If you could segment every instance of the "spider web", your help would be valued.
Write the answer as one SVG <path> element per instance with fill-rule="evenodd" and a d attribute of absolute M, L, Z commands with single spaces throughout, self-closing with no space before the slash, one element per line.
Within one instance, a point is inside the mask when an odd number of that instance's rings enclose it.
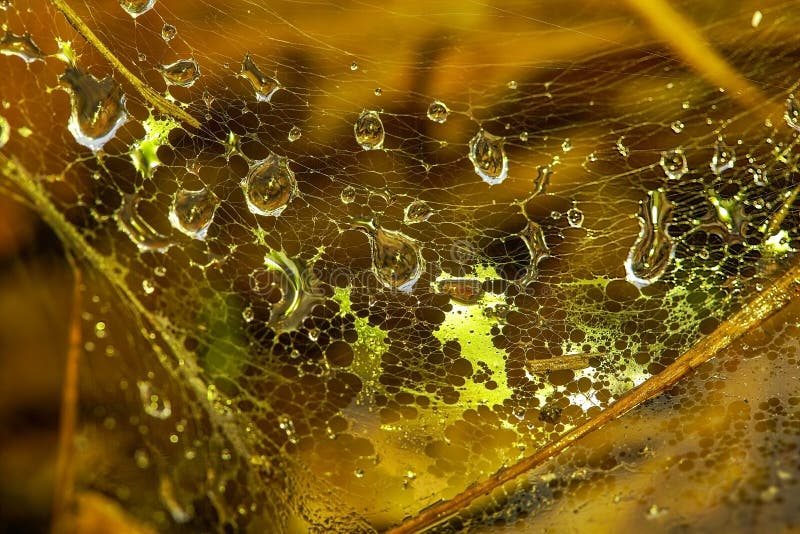
<path fill-rule="evenodd" d="M 663 44 L 655 43 L 626 5 L 597 6 L 578 1 L 548 5 L 429 2 L 337 5 L 322 2 L 184 3 L 161 0 L 134 18 L 116 1 L 81 3 L 73 8 L 117 59 L 146 85 L 200 122 L 192 128 L 151 103 L 45 1 L 6 3 L 2 65 L 11 74 L 1 88 L 7 135 L 4 190 L 35 207 L 89 274 L 85 290 L 84 437 L 128 449 L 125 468 L 111 477 L 85 475 L 84 486 L 117 495 L 135 515 L 163 530 L 291 530 L 295 528 L 352 531 L 386 527 L 496 471 L 592 416 L 657 373 L 772 279 L 799 244 L 794 149 L 798 112 L 792 96 L 796 52 L 778 18 L 797 8 L 789 2 L 760 8 L 765 22 L 758 24 L 746 4 L 716 8 L 676 1 L 731 66 L 764 96 L 763 107 L 743 110 L 740 98 L 700 77 Z M 489 512 L 474 521 L 492 524 L 499 516 Z M 128 10 L 146 9 L 147 2 L 128 2 Z M 126 486 L 153 490 L 120 495 Z"/>

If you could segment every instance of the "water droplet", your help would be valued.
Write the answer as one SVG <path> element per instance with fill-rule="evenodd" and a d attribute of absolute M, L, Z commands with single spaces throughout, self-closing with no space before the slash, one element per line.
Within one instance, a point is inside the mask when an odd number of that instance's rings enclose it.
<path fill-rule="evenodd" d="M 71 113 L 68 123 L 68 128 L 78 143 L 89 148 L 93 151 L 97 151 L 114 136 L 119 127 L 127 121 L 128 116 L 125 107 L 125 97 L 122 93 L 120 88 L 110 76 L 98 81 L 93 75 L 83 73 L 70 65 L 60 79 L 67 84 L 71 102 Z"/>
<path fill-rule="evenodd" d="M 476 174 L 483 179 L 483 181 L 490 185 L 496 185 L 501 183 L 507 178 L 508 170 L 508 162 L 503 145 L 503 138 L 495 136 L 481 129 L 469 142 L 469 158 L 473 165 Z"/>
<path fill-rule="evenodd" d="M 627 158 L 630 153 L 630 149 L 625 145 L 624 140 L 625 142 L 625 137 L 621 135 L 617 141 L 615 146 L 619 154 L 623 157 Z"/>
<path fill-rule="evenodd" d="M 350 68 L 351 71 L 354 71 L 358 70 L 359 67 L 357 63 L 355 61 L 351 63 Z"/>
<path fill-rule="evenodd" d="M 660 165 L 668 179 L 673 180 L 677 180 L 684 176 L 688 171 L 688 166 L 686 158 L 682 149 L 679 148 L 661 153 Z"/>
<path fill-rule="evenodd" d="M 146 295 L 150 295 L 154 293 L 155 289 L 155 287 L 152 281 L 152 280 L 147 279 L 143 279 L 142 282 L 142 288 L 145 294 Z"/>
<path fill-rule="evenodd" d="M 256 100 L 262 102 L 269 102 L 273 96 L 281 87 L 279 81 L 275 78 L 264 74 L 252 59 L 249 53 L 247 53 L 243 62 L 240 76 L 248 80 L 252 86 L 255 92 Z"/>
<path fill-rule="evenodd" d="M 324 295 L 319 286 L 319 280 L 315 277 L 313 272 L 301 259 L 291 258 L 281 251 L 271 251 L 264 257 L 264 268 L 255 272 L 254 279 L 250 282 L 260 290 L 270 292 L 278 288 L 280 296 L 279 300 L 269 299 L 272 303 L 269 320 L 270 326 L 278 332 L 296 330 L 311 311 L 313 307 L 324 300 Z"/>
<path fill-rule="evenodd" d="M 356 469 L 354 472 L 355 477 L 359 478 L 363 478 L 365 475 L 365 471 L 362 469 Z"/>
<path fill-rule="evenodd" d="M 199 64 L 192 58 L 177 61 L 167 65 L 161 65 L 159 69 L 165 81 L 169 84 L 184 87 L 191 87 L 200 76 L 200 71 Z"/>
<path fill-rule="evenodd" d="M 572 150 L 572 144 L 570 139 L 568 138 L 567 138 L 562 142 L 561 147 L 563 152 L 566 153 Z"/>
<path fill-rule="evenodd" d="M 524 277 L 519 281 L 524 285 L 534 280 L 538 273 L 538 265 L 542 259 L 550 256 L 549 249 L 547 245 L 543 230 L 541 226 L 535 222 L 529 221 L 527 227 L 521 236 L 528 250 L 530 258 L 530 262 Z"/>
<path fill-rule="evenodd" d="M 165 42 L 169 42 L 177 36 L 178 31 L 176 27 L 170 24 L 165 23 L 162 28 L 161 34 L 162 38 Z"/>
<path fill-rule="evenodd" d="M 524 131 L 519 134 L 519 140 L 523 142 L 527 142 L 529 138 L 529 135 L 527 131 Z"/>
<path fill-rule="evenodd" d="M 624 264 L 627 281 L 640 288 L 644 287 L 658 280 L 666 270 L 674 254 L 674 245 L 668 233 L 668 226 L 671 221 L 672 206 L 663 189 L 648 192 L 648 198 L 641 202 L 639 215 L 640 231 L 638 238 L 632 247 Z"/>
<path fill-rule="evenodd" d="M 4 147 L 10 139 L 11 127 L 9 123 L 5 117 L 0 116 L 0 150 Z"/>
<path fill-rule="evenodd" d="M 297 193 L 297 184 L 294 173 L 289 167 L 288 159 L 284 157 L 278 157 L 273 153 L 265 159 L 254 162 L 241 184 L 243 189 L 249 210 L 256 215 L 271 216 L 277 216 L 281 214 L 292 199 Z"/>
<path fill-rule="evenodd" d="M 196 191 L 181 189 L 175 193 L 171 209 L 169 213 L 169 220 L 173 227 L 190 237 L 195 239 L 204 240 L 211 224 L 216 210 L 219 204 L 217 197 L 208 189 L 204 188 Z"/>
<path fill-rule="evenodd" d="M 357 225 L 357 229 L 365 230 L 369 238 L 372 250 L 372 270 L 376 277 L 385 287 L 409 293 L 421 275 L 424 268 L 424 262 L 418 244 L 411 238 L 401 233 L 377 228 L 370 224 Z"/>
<path fill-rule="evenodd" d="M 17 35 L 7 30 L 0 41 L 0 54 L 19 57 L 27 63 L 44 60 L 44 54 L 32 39 L 28 33 L 21 35 Z"/>
<path fill-rule="evenodd" d="M 137 384 L 145 413 L 157 419 L 166 419 L 170 417 L 172 413 L 170 401 L 157 394 L 150 382 L 146 381 L 138 381 Z"/>
<path fill-rule="evenodd" d="M 381 96 L 382 94 L 382 90 L 380 87 L 376 87 L 374 91 L 375 96 Z"/>
<path fill-rule="evenodd" d="M 249 323 L 253 321 L 255 317 L 255 314 L 253 309 L 252 306 L 248 305 L 242 311 L 242 319 Z"/>
<path fill-rule="evenodd" d="M 342 191 L 340 195 L 340 199 L 344 204 L 348 204 L 352 203 L 355 199 L 357 193 L 355 188 L 352 186 L 346 186 Z"/>
<path fill-rule="evenodd" d="M 447 278 L 438 281 L 438 291 L 447 294 L 454 300 L 468 304 L 473 304 L 479 302 L 484 293 L 481 280 L 474 278 Z"/>
<path fill-rule="evenodd" d="M 729 147 L 720 139 L 715 144 L 715 149 L 710 163 L 710 167 L 713 173 L 720 175 L 726 170 L 730 169 L 734 166 L 736 159 L 735 151 Z"/>
<path fill-rule="evenodd" d="M 507 87 L 510 89 L 515 90 L 518 88 L 518 84 L 516 81 L 512 80 L 507 83 Z"/>
<path fill-rule="evenodd" d="M 785 120 L 789 126 L 798 131 L 800 131 L 800 105 L 793 94 L 788 97 L 788 98 L 785 104 L 785 111 L 784 116 Z"/>
<path fill-rule="evenodd" d="M 762 20 L 763 16 L 762 12 L 760 10 L 756 10 L 753 14 L 751 20 L 751 25 L 753 28 L 757 28 L 760 24 Z"/>
<path fill-rule="evenodd" d="M 438 100 L 434 100 L 429 106 L 427 112 L 427 117 L 432 121 L 440 124 L 446 122 L 450 111 L 446 104 Z"/>
<path fill-rule="evenodd" d="M 290 142 L 293 142 L 299 139 L 302 135 L 302 131 L 299 127 L 295 126 L 293 126 L 290 130 L 287 137 Z"/>
<path fill-rule="evenodd" d="M 571 227 L 579 228 L 582 226 L 584 219 L 584 214 L 580 209 L 573 207 L 566 212 L 566 216 L 568 223 Z"/>
<path fill-rule="evenodd" d="M 132 18 L 136 18 L 153 8 L 157 0 L 120 0 L 120 5 Z"/>
<path fill-rule="evenodd" d="M 552 174 L 552 167 L 549 165 L 542 165 L 537 167 L 537 175 L 534 180 L 532 186 L 531 191 L 532 195 L 537 195 L 541 193 L 546 189 L 549 182 L 550 175 Z"/>
<path fill-rule="evenodd" d="M 141 252 L 151 251 L 158 252 L 165 252 L 171 247 L 172 243 L 168 238 L 160 234 L 148 223 L 139 215 L 137 207 L 140 199 L 137 195 L 127 194 L 123 196 L 121 205 L 115 215 L 119 229 L 128 236 Z"/>
<path fill-rule="evenodd" d="M 383 124 L 377 112 L 375 111 L 363 110 L 354 125 L 354 133 L 356 141 L 364 150 L 382 149 L 385 136 Z"/>
<path fill-rule="evenodd" d="M 671 124 L 671 129 L 674 133 L 678 133 L 682 132 L 685 126 L 683 122 L 679 120 L 677 120 L 672 123 Z"/>
<path fill-rule="evenodd" d="M 410 203 L 404 210 L 404 220 L 406 224 L 413 224 L 426 221 L 433 215 L 433 211 L 425 201 L 417 200 Z"/>

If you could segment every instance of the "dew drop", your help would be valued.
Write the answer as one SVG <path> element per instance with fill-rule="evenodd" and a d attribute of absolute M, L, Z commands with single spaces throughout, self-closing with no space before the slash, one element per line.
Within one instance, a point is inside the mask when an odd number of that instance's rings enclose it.
<path fill-rule="evenodd" d="M 481 129 L 469 142 L 469 158 L 473 165 L 476 174 L 483 179 L 483 181 L 490 185 L 496 185 L 501 183 L 507 178 L 508 170 L 508 160 L 503 145 L 503 138 L 495 136 Z"/>
<path fill-rule="evenodd" d="M 143 279 L 142 282 L 142 289 L 145 294 L 145 295 L 149 295 L 153 294 L 155 290 L 155 286 L 152 280 L 147 279 Z"/>
<path fill-rule="evenodd" d="M 518 88 L 518 84 L 516 81 L 512 80 L 507 83 L 507 87 L 512 90 L 516 90 Z"/>
<path fill-rule="evenodd" d="M 446 122 L 450 111 L 446 104 L 438 100 L 434 100 L 429 106 L 427 112 L 427 117 L 432 121 L 440 124 Z"/>
<path fill-rule="evenodd" d="M 281 87 L 279 81 L 275 78 L 264 74 L 254 62 L 248 52 L 243 61 L 240 76 L 248 80 L 252 86 L 255 92 L 256 100 L 260 102 L 269 102 L 273 96 Z"/>
<path fill-rule="evenodd" d="M 679 120 L 677 120 L 672 123 L 671 124 L 671 129 L 674 133 L 678 133 L 682 132 L 685 126 L 683 122 Z"/>
<path fill-rule="evenodd" d="M 299 139 L 302 135 L 302 131 L 299 127 L 295 126 L 293 126 L 290 130 L 287 137 L 290 142 L 293 142 Z"/>
<path fill-rule="evenodd" d="M 715 149 L 710 163 L 710 167 L 713 173 L 719 175 L 723 173 L 726 170 L 730 169 L 734 166 L 736 159 L 735 150 L 729 147 L 720 139 L 715 144 Z"/>
<path fill-rule="evenodd" d="M 410 203 L 404 210 L 404 220 L 406 224 L 413 224 L 426 221 L 433 215 L 433 211 L 427 203 L 421 200 L 417 200 Z"/>
<path fill-rule="evenodd" d="M 529 138 L 529 135 L 527 131 L 524 131 L 519 134 L 519 140 L 522 142 L 527 142 Z"/>
<path fill-rule="evenodd" d="M 359 66 L 358 66 L 357 62 L 352 62 L 350 66 L 350 70 L 353 71 L 354 71 L 358 70 Z"/>
<path fill-rule="evenodd" d="M 170 85 L 176 85 L 182 87 L 191 87 L 200 76 L 200 71 L 199 64 L 192 58 L 177 61 L 167 65 L 161 65 L 159 69 L 165 81 Z"/>
<path fill-rule="evenodd" d="M 479 302 L 484 293 L 483 286 L 481 280 L 474 278 L 446 278 L 439 281 L 437 285 L 439 292 L 449 295 L 451 299 L 467 304 L 473 304 Z"/>
<path fill-rule="evenodd" d="M 0 41 L 0 54 L 19 57 L 27 63 L 44 60 L 44 54 L 32 39 L 28 33 L 21 35 L 17 35 L 7 30 Z"/>
<path fill-rule="evenodd" d="M 164 253 L 174 244 L 168 238 L 160 234 L 146 221 L 139 215 L 138 210 L 139 196 L 131 194 L 124 194 L 122 200 L 122 202 L 115 215 L 119 229 L 128 236 L 141 252 L 151 251 Z"/>
<path fill-rule="evenodd" d="M 243 320 L 249 323 L 253 321 L 255 317 L 255 314 L 253 309 L 252 306 L 248 305 L 242 311 L 242 316 Z"/>
<path fill-rule="evenodd" d="M 164 420 L 170 417 L 172 413 L 171 404 L 169 400 L 157 394 L 150 382 L 146 381 L 138 381 L 137 384 L 145 413 L 155 418 Z"/>
<path fill-rule="evenodd" d="M 751 25 L 753 28 L 757 28 L 760 24 L 762 20 L 763 16 L 762 12 L 760 10 L 756 10 L 753 14 L 751 20 Z"/>
<path fill-rule="evenodd" d="M 178 31 L 176 27 L 170 24 L 165 23 L 162 28 L 161 34 L 162 38 L 165 42 L 169 42 L 177 36 Z"/>
<path fill-rule="evenodd" d="M 372 250 L 372 270 L 381 284 L 390 289 L 394 289 L 404 292 L 410 292 L 421 275 L 424 268 L 424 262 L 418 244 L 411 238 L 401 233 L 377 228 L 370 223 L 366 223 L 356 228 L 366 231 Z"/>
<path fill-rule="evenodd" d="M 379 87 L 378 87 L 374 89 L 374 92 L 375 96 L 381 96 L 382 94 L 382 89 Z"/>
<path fill-rule="evenodd" d="M 659 279 L 666 270 L 674 254 L 674 245 L 668 233 L 668 227 L 671 220 L 672 206 L 663 189 L 657 189 L 648 193 L 648 198 L 641 202 L 639 215 L 640 231 L 638 238 L 632 247 L 624 264 L 627 280 L 634 285 L 641 288 L 651 284 Z"/>
<path fill-rule="evenodd" d="M 572 227 L 578 228 L 582 227 L 584 219 L 584 214 L 580 209 L 573 207 L 566 212 L 566 216 L 568 224 Z"/>
<path fill-rule="evenodd" d="M 785 104 L 785 111 L 784 116 L 785 120 L 789 126 L 798 131 L 800 131 L 800 105 L 793 94 L 788 97 L 788 98 Z"/>
<path fill-rule="evenodd" d="M 363 110 L 354 125 L 354 134 L 356 142 L 365 150 L 381 149 L 383 146 L 385 135 L 384 127 L 377 111 Z"/>
<path fill-rule="evenodd" d="M 292 199 L 297 193 L 297 182 L 293 171 L 289 168 L 288 159 L 284 157 L 279 157 L 274 154 L 271 154 L 265 159 L 254 162 L 246 176 L 241 183 L 249 210 L 256 215 L 271 216 L 277 216 L 281 214 Z"/>
<path fill-rule="evenodd" d="M 660 165 L 668 179 L 673 180 L 677 180 L 684 176 L 688 171 L 688 166 L 686 158 L 682 149 L 679 148 L 661 153 Z"/>
<path fill-rule="evenodd" d="M 340 200 L 345 204 L 350 204 L 355 200 L 356 196 L 356 189 L 352 186 L 346 186 L 340 194 Z"/>
<path fill-rule="evenodd" d="M 538 273 L 538 264 L 545 258 L 550 256 L 550 252 L 541 226 L 533 221 L 529 221 L 525 230 L 521 236 L 527 247 L 530 259 L 529 265 L 524 276 L 521 280 L 522 285 L 532 282 L 536 277 Z"/>
<path fill-rule="evenodd" d="M 157 0 L 120 0 L 119 4 L 132 18 L 136 18 L 153 8 Z"/>
<path fill-rule="evenodd" d="M 200 240 L 204 240 L 211 224 L 219 203 L 217 198 L 209 189 L 204 188 L 196 191 L 181 189 L 175 193 L 169 216 L 169 220 L 173 227 L 190 237 Z"/>
<path fill-rule="evenodd" d="M 570 139 L 568 138 L 567 138 L 562 142 L 561 147 L 563 152 L 566 153 L 572 150 L 572 144 Z"/>
<path fill-rule="evenodd" d="M 4 147 L 10 139 L 11 127 L 9 123 L 5 117 L 0 116 L 0 150 Z"/>
<path fill-rule="evenodd" d="M 110 76 L 98 81 L 93 75 L 83 73 L 70 65 L 61 77 L 61 81 L 67 83 L 71 101 L 71 113 L 68 123 L 68 128 L 78 143 L 89 148 L 93 151 L 97 151 L 114 136 L 119 127 L 127 121 L 128 116 L 125 107 L 125 97 L 122 93 L 120 88 Z"/>

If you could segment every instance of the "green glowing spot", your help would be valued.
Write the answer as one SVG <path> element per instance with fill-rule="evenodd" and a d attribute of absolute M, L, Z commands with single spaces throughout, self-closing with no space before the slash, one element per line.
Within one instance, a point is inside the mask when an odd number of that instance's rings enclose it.
<path fill-rule="evenodd" d="M 781 256 L 794 251 L 790 244 L 789 233 L 785 230 L 780 230 L 765 240 L 763 247 L 765 255 L 774 256 Z"/>
<path fill-rule="evenodd" d="M 130 152 L 130 156 L 134 166 L 141 175 L 145 177 L 150 177 L 154 169 L 161 164 L 157 156 L 157 149 L 161 146 L 167 143 L 169 132 L 175 128 L 179 127 L 179 123 L 170 118 L 162 119 L 155 119 L 152 115 L 146 119 L 141 123 L 145 130 L 145 136 L 134 144 Z"/>
<path fill-rule="evenodd" d="M 77 61 L 76 55 L 72 47 L 71 41 L 67 40 L 63 40 L 56 38 L 59 51 L 55 55 L 56 58 L 70 65 L 75 65 Z"/>

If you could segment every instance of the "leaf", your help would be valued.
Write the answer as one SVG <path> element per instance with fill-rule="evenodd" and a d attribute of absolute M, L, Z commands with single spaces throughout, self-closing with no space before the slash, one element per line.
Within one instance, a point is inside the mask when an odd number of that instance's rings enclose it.
<path fill-rule="evenodd" d="M 84 280 L 79 406 L 78 442 L 73 461 L 65 430 L 59 496 L 92 491 L 114 496 L 137 522 L 157 530 L 381 531 L 412 517 L 399 531 L 434 526 L 446 530 L 489 528 L 531 512 L 530 525 L 550 525 L 547 513 L 620 476 L 621 465 L 640 471 L 671 464 L 664 457 L 622 459 L 652 429 L 670 455 L 686 430 L 703 422 L 684 413 L 685 425 L 651 407 L 674 396 L 689 407 L 702 403 L 728 410 L 718 427 L 758 429 L 765 414 L 785 427 L 766 428 L 774 436 L 789 436 L 794 409 L 791 391 L 763 399 L 755 409 L 723 401 L 719 379 L 697 377 L 727 361 L 704 363 L 785 305 L 794 293 L 797 247 L 795 73 L 785 67 L 795 53 L 786 2 L 760 6 L 761 20 L 743 7 L 720 9 L 695 2 L 629 2 L 597 9 L 590 4 L 408 4 L 390 7 L 231 3 L 220 6 L 159 2 L 67 3 L 56 0 L 7 6 L 8 28 L 1 50 L 14 84 L 3 83 L 7 142 L 0 157 L 0 190 L 31 208 L 59 238 Z M 730 483 L 729 464 L 700 461 L 710 449 L 702 439 L 680 451 L 689 475 L 709 480 L 712 491 Z M 790 464 L 758 491 L 758 504 L 776 512 L 771 527 L 788 522 L 791 512 L 766 504 L 791 493 L 798 466 Z M 693 513 L 663 500 L 630 521 L 671 529 Z M 789 456 L 762 453 L 760 466 Z M 613 434 L 629 419 L 637 426 L 625 435 Z M 741 444 L 766 442 L 754 436 L 735 434 Z M 713 509 L 723 516 L 734 508 L 716 500 Z M 75 491 L 66 473 L 76 468 Z"/>

